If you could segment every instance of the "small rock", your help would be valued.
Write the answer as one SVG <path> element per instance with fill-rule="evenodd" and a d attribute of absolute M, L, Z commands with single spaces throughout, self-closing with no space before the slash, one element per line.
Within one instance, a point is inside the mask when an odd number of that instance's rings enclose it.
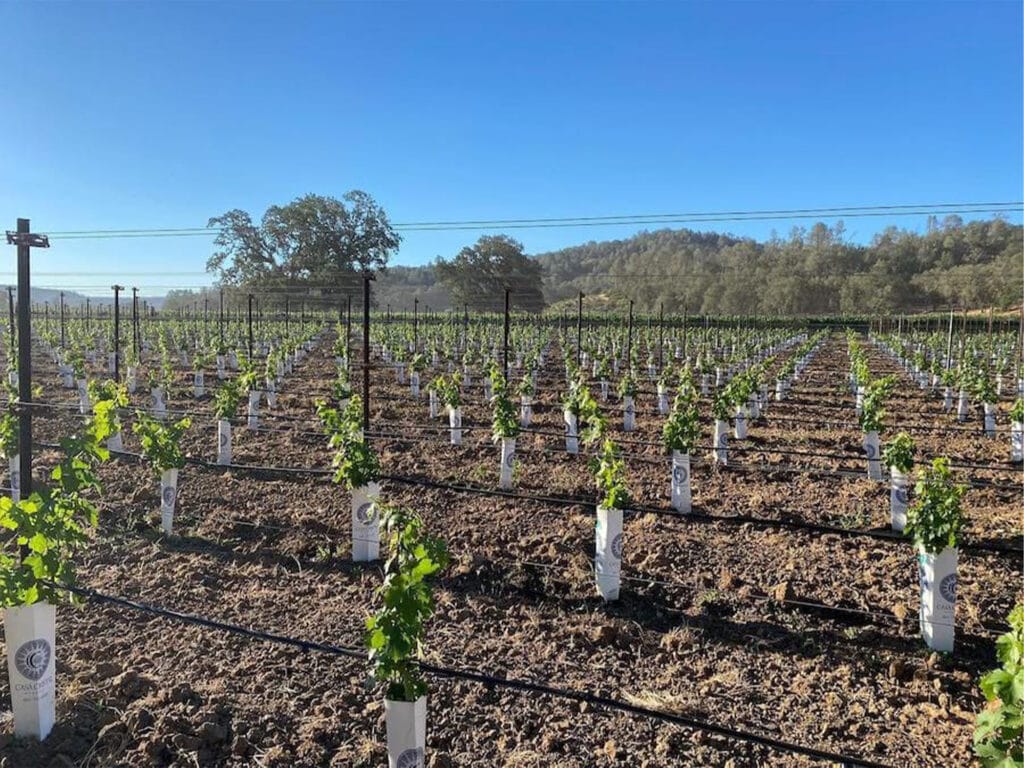
<path fill-rule="evenodd" d="M 892 613 L 898 620 L 903 621 L 908 614 L 906 606 L 902 604 L 897 604 L 892 607 Z"/>
<path fill-rule="evenodd" d="M 591 641 L 598 644 L 605 644 L 614 642 L 617 636 L 617 632 L 614 626 L 609 624 L 605 624 L 595 628 L 591 631 L 590 636 Z"/>
<path fill-rule="evenodd" d="M 226 730 L 221 726 L 214 722 L 206 721 L 199 728 L 198 734 L 201 739 L 208 744 L 215 745 L 219 744 L 226 740 L 227 736 Z"/>
<path fill-rule="evenodd" d="M 739 583 L 736 577 L 728 569 L 723 569 L 720 573 L 718 584 L 718 588 L 725 590 L 734 589 L 738 587 Z"/>
<path fill-rule="evenodd" d="M 111 662 L 101 662 L 96 665 L 94 670 L 96 676 L 100 679 L 106 679 L 113 678 L 123 673 L 121 665 Z"/>
<path fill-rule="evenodd" d="M 251 750 L 251 746 L 248 740 L 243 736 L 236 736 L 232 745 L 232 754 L 238 757 L 244 757 L 248 755 Z"/>
<path fill-rule="evenodd" d="M 119 675 L 112 680 L 112 686 L 117 692 L 121 696 L 129 700 L 139 698 L 151 685 L 150 681 L 142 677 L 132 670 L 128 670 Z"/>
<path fill-rule="evenodd" d="M 178 750 L 182 751 L 191 752 L 198 751 L 202 744 L 201 740 L 195 736 L 187 734 L 176 734 L 171 738 L 171 742 Z"/>
<path fill-rule="evenodd" d="M 888 671 L 889 677 L 894 680 L 900 681 L 906 679 L 908 671 L 907 665 L 903 662 L 898 660 L 890 663 Z"/>
<path fill-rule="evenodd" d="M 147 708 L 142 708 L 129 714 L 127 719 L 127 723 L 130 731 L 137 733 L 152 727 L 154 720 L 152 713 Z"/>

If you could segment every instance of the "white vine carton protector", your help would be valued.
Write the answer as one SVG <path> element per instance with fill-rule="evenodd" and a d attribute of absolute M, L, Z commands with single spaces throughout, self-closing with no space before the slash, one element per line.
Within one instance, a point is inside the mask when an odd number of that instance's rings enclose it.
<path fill-rule="evenodd" d="M 671 503 L 674 510 L 686 514 L 692 512 L 692 499 L 690 477 L 690 455 L 673 450 L 671 470 Z"/>
<path fill-rule="evenodd" d="M 176 502 L 178 475 L 178 468 L 164 470 L 161 477 L 161 491 L 160 495 L 161 507 L 161 526 L 163 531 L 168 534 L 172 533 L 174 512 Z"/>
<path fill-rule="evenodd" d="M 4 627 L 7 650 L 7 662 L 14 722 L 15 737 L 32 737 L 42 740 L 50 733 L 55 721 L 55 605 L 40 602 L 32 605 L 9 607 L 4 612 Z"/>
<path fill-rule="evenodd" d="M 352 490 L 351 506 L 352 518 L 352 554 L 354 562 L 368 562 L 378 559 L 380 542 L 379 529 L 379 516 L 375 501 L 379 497 L 380 487 L 378 483 L 374 482 Z"/>
<path fill-rule="evenodd" d="M 918 556 L 920 591 L 920 626 L 922 637 L 930 648 L 937 651 L 952 652 L 954 648 L 954 635 L 955 605 L 957 586 L 957 571 L 958 549 L 948 547 L 937 554 L 931 554 L 921 551 Z"/>
<path fill-rule="evenodd" d="M 393 701 L 385 698 L 385 720 L 389 768 L 425 768 L 425 742 L 426 696 L 421 696 L 414 702 Z"/>
<path fill-rule="evenodd" d="M 595 529 L 595 575 L 598 592 L 605 601 L 618 600 L 620 591 L 621 563 L 623 548 L 623 511 L 618 509 L 598 507 Z"/>

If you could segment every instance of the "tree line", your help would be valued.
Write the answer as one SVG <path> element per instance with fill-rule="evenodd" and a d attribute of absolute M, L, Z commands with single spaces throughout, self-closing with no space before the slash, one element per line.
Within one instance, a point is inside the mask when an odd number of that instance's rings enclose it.
<path fill-rule="evenodd" d="M 676 229 L 645 231 L 626 239 L 594 242 L 530 256 L 518 241 L 505 235 L 487 235 L 453 255 L 420 267 L 387 266 L 402 242 L 382 207 L 365 192 L 351 191 L 339 199 L 310 194 L 281 206 L 271 206 L 257 223 L 245 211 L 233 210 L 209 220 L 219 231 L 207 266 L 219 286 L 238 291 L 264 291 L 270 306 L 276 294 L 307 292 L 330 304 L 350 295 L 360 302 L 362 274 L 375 273 L 374 303 L 397 311 L 411 309 L 416 300 L 423 309 L 501 310 L 507 287 L 513 309 L 536 311 L 574 299 L 580 291 L 588 295 L 588 307 L 618 306 L 632 299 L 638 311 L 657 311 L 662 305 L 667 313 L 791 315 L 873 314 L 944 309 L 1006 308 L 1020 304 L 1024 290 L 1024 228 L 999 218 L 965 222 L 957 215 L 929 219 L 924 234 L 888 226 L 865 245 L 849 241 L 843 222 L 794 228 L 785 239 L 774 234 L 764 241 L 721 233 Z M 201 294 L 184 291 L 168 296 L 167 307 L 193 304 Z"/>

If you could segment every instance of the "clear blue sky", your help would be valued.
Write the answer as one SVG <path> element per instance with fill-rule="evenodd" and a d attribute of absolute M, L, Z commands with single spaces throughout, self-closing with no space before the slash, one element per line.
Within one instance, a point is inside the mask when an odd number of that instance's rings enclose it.
<path fill-rule="evenodd" d="M 202 226 L 209 217 L 238 206 L 259 216 L 266 207 L 311 192 L 338 196 L 355 187 L 371 193 L 397 222 L 1022 199 L 1022 15 L 1020 2 L 514 3 L 38 3 L 0 2 L 0 104 L 0 228 L 13 228 L 16 216 L 31 217 L 35 231 Z M 35 261 L 36 272 L 80 272 L 82 276 L 41 276 L 36 284 L 65 287 L 108 286 L 114 280 L 159 289 L 202 284 L 209 239 L 58 241 Z M 457 251 L 481 232 L 408 233 L 394 264 L 419 264 Z M 530 253 L 635 233 L 637 226 L 515 231 Z M 924 218 L 846 220 L 849 236 L 863 241 L 889 222 L 921 229 Z M 792 221 L 714 226 L 759 237 L 789 230 Z M 6 246 L 0 283 L 9 281 L 15 252 Z M 149 277 L 138 272 L 185 273 Z"/>

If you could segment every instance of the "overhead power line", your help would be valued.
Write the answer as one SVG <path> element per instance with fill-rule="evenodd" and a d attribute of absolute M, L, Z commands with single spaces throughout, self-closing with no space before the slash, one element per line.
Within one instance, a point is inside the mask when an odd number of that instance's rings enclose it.
<path fill-rule="evenodd" d="M 632 214 L 597 216 L 520 218 L 477 220 L 416 221 L 393 224 L 395 229 L 403 231 L 453 231 L 473 229 L 516 229 L 657 224 L 673 224 L 835 218 L 936 215 L 942 214 L 1018 212 L 1024 207 L 1023 201 L 1004 201 L 860 206 L 650 214 Z M 215 237 L 224 229 L 215 227 L 183 227 L 178 228 L 101 229 L 56 231 L 48 233 L 53 239 L 97 239 L 187 237 Z"/>

